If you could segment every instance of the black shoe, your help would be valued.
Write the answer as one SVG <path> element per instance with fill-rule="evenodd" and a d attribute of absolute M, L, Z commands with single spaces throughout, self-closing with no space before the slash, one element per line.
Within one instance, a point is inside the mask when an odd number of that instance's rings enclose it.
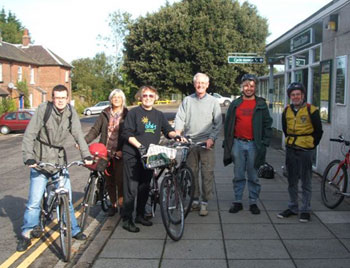
<path fill-rule="evenodd" d="M 299 221 L 305 223 L 310 221 L 310 213 L 301 213 L 300 216 Z"/>
<path fill-rule="evenodd" d="M 250 204 L 250 209 L 249 209 L 253 215 L 254 213 L 255 215 L 260 214 L 260 210 L 256 204 L 252 204 L 251 206 Z"/>
<path fill-rule="evenodd" d="M 40 226 L 35 226 L 31 232 L 30 234 L 32 238 L 40 238 L 40 236 L 41 236 L 43 232 Z"/>
<path fill-rule="evenodd" d="M 297 215 L 297 213 L 295 213 L 289 209 L 287 209 L 277 215 L 277 217 L 283 219 L 283 218 L 287 218 L 294 215 Z"/>
<path fill-rule="evenodd" d="M 132 232 L 136 233 L 140 231 L 139 227 L 135 226 L 134 222 L 131 220 L 127 220 L 123 222 L 123 224 L 122 228 L 130 232 Z"/>
<path fill-rule="evenodd" d="M 115 215 L 118 210 L 119 209 L 113 206 L 112 206 L 110 207 L 109 207 L 107 212 L 108 216 L 112 217 L 113 216 Z"/>
<path fill-rule="evenodd" d="M 78 233 L 74 236 L 72 237 L 75 238 L 77 240 L 86 240 L 87 237 L 86 236 L 83 232 L 80 232 Z"/>
<path fill-rule="evenodd" d="M 139 223 L 145 226 L 152 226 L 153 224 L 152 222 L 139 215 L 137 217 L 136 215 L 135 222 L 135 223 Z"/>
<path fill-rule="evenodd" d="M 19 252 L 26 251 L 27 249 L 31 244 L 31 240 L 32 239 L 28 238 L 22 236 L 19 240 L 17 245 L 17 249 L 15 249 Z"/>
<path fill-rule="evenodd" d="M 230 207 L 229 212 L 230 213 L 236 213 L 243 209 L 242 203 L 232 203 L 234 204 Z"/>

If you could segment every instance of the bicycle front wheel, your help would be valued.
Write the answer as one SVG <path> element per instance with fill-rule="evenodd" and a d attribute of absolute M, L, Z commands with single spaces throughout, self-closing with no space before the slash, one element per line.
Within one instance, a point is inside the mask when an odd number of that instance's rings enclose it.
<path fill-rule="evenodd" d="M 172 240 L 176 241 L 180 240 L 183 234 L 184 230 L 184 210 L 180 191 L 177 187 L 175 180 L 173 176 L 169 174 L 164 176 L 163 180 L 160 187 L 160 204 L 162 220 L 168 235 L 169 235 Z"/>
<path fill-rule="evenodd" d="M 184 217 L 186 218 L 191 209 L 191 207 L 194 195 L 194 176 L 192 171 L 188 166 L 184 165 L 179 170 L 177 175 L 179 188 L 180 188 L 183 203 L 184 211 Z"/>
<path fill-rule="evenodd" d="M 69 204 L 68 197 L 65 195 L 61 195 L 63 196 L 59 196 L 58 205 L 58 220 L 59 224 L 60 240 L 63 258 L 64 261 L 67 262 L 70 260 L 71 252 L 71 242 L 72 238 L 71 227 L 71 222 L 69 210 Z"/>
<path fill-rule="evenodd" d="M 348 177 L 347 170 L 345 166 L 339 166 L 341 160 L 334 160 L 327 166 L 325 170 L 322 178 L 321 189 L 321 194 L 322 200 L 326 207 L 333 209 L 335 208 L 343 201 L 344 197 L 343 193 L 347 191 Z"/>
<path fill-rule="evenodd" d="M 84 231 L 85 227 L 86 227 L 87 219 L 89 215 L 90 207 L 93 203 L 94 188 L 95 178 L 91 178 L 85 188 L 84 196 L 81 206 L 82 204 L 82 212 L 79 224 L 81 231 Z"/>
<path fill-rule="evenodd" d="M 110 206 L 112 205 L 110 200 L 108 192 L 106 188 L 106 178 L 102 177 L 100 178 L 99 189 L 99 198 L 101 202 L 102 211 L 107 212 Z"/>

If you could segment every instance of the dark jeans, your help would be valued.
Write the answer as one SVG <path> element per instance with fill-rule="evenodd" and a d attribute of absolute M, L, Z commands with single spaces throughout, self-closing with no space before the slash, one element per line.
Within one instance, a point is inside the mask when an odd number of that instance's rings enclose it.
<path fill-rule="evenodd" d="M 111 202 L 113 205 L 117 204 L 117 200 L 121 208 L 123 205 L 123 160 L 121 159 L 112 158 L 111 160 L 110 158 L 110 165 L 107 169 L 108 176 L 107 174 L 106 177 L 106 186 Z M 118 188 L 118 201 L 117 199 L 116 192 Z"/>
<path fill-rule="evenodd" d="M 288 189 L 290 200 L 288 205 L 289 209 L 295 213 L 302 212 L 310 212 L 311 206 L 312 186 L 311 182 L 312 176 L 312 159 L 314 152 L 313 150 L 304 151 L 286 147 L 286 163 L 288 174 Z M 298 183 L 299 179 L 301 180 L 302 194 L 302 204 L 300 210 L 298 204 Z"/>
<path fill-rule="evenodd" d="M 132 219 L 132 214 L 134 210 L 135 205 L 135 199 L 137 196 L 136 215 L 144 215 L 150 188 L 150 182 L 153 174 L 153 170 L 145 170 L 142 164 L 140 159 L 135 157 L 128 157 L 124 158 L 123 167 L 123 187 L 124 195 L 123 216 L 122 214 L 123 221 L 130 220 Z"/>

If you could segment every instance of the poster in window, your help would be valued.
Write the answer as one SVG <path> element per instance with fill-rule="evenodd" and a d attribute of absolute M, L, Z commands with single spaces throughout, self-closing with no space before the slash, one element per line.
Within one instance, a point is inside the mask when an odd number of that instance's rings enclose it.
<path fill-rule="evenodd" d="M 331 60 L 325 60 L 327 61 L 322 61 L 320 65 L 321 71 L 321 82 L 320 91 L 321 89 L 320 96 L 320 115 L 321 119 L 326 121 L 329 122 L 330 120 L 330 99 L 331 79 L 331 71 L 332 67 Z"/>
<path fill-rule="evenodd" d="M 347 71 L 346 68 L 347 64 L 346 59 L 347 61 L 346 56 L 340 56 L 336 58 L 336 81 L 335 100 L 336 104 L 345 104 L 345 97 L 346 79 L 346 75 Z"/>

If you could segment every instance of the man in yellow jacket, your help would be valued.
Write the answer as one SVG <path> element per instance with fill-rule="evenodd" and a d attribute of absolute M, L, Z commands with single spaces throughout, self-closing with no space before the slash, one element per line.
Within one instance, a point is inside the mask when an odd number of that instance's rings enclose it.
<path fill-rule="evenodd" d="M 287 93 L 292 103 L 286 107 L 282 115 L 282 125 L 285 136 L 286 152 L 286 164 L 288 175 L 288 190 L 290 200 L 288 204 L 288 209 L 278 214 L 277 218 L 286 218 L 300 213 L 299 218 L 299 222 L 308 222 L 310 218 L 312 186 L 311 182 L 312 176 L 312 160 L 314 153 L 314 149 L 319 143 L 323 133 L 319 110 L 313 105 L 306 103 L 305 98 L 306 93 L 303 84 L 297 82 L 293 82 L 288 86 Z M 300 209 L 298 205 L 298 181 L 300 178 L 302 185 L 302 203 Z"/>

